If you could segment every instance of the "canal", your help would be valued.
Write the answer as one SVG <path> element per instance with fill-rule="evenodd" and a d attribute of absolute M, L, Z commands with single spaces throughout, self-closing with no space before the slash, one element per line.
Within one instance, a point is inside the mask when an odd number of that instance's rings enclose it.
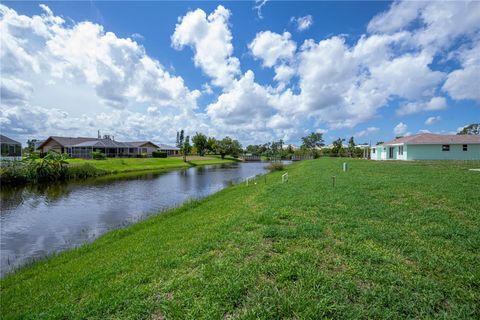
<path fill-rule="evenodd" d="M 104 177 L 99 179 L 61 184 L 43 185 L 1 190 L 1 210 L 0 221 L 1 227 L 0 248 L 1 260 L 0 264 L 2 277 L 11 270 L 30 262 L 58 252 L 82 245 L 111 230 L 123 227 L 165 210 L 178 206 L 190 199 L 196 199 L 204 197 L 231 185 L 242 181 L 251 176 L 266 173 L 266 163 L 258 162 L 249 162 L 224 165 L 203 166 L 158 173 L 135 174 L 130 176 L 114 177 Z"/>

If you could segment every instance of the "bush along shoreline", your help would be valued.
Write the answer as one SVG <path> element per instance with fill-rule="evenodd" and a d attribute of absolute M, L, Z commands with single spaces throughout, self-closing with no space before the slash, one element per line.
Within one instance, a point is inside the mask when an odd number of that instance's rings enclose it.
<path fill-rule="evenodd" d="M 55 152 L 51 152 L 41 159 L 34 157 L 30 157 L 20 161 L 2 161 L 0 169 L 0 178 L 2 187 L 16 186 L 33 183 L 55 182 L 88 178 L 101 176 L 109 173 L 90 164 L 69 165 L 67 161 L 68 157 L 64 155 Z"/>

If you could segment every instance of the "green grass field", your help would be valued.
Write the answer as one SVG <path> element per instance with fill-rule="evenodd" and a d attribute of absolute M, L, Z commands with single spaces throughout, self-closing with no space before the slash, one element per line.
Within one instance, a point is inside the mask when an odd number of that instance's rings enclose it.
<path fill-rule="evenodd" d="M 202 157 L 192 156 L 187 158 L 187 162 L 183 162 L 182 157 L 154 158 L 109 158 L 102 160 L 68 159 L 70 165 L 77 165 L 87 163 L 94 165 L 96 168 L 104 170 L 108 172 L 117 173 L 148 170 L 159 170 L 181 168 L 189 167 L 193 165 L 202 165 L 215 164 L 230 163 L 234 162 L 233 158 L 220 159 L 220 158 L 209 156 Z"/>
<path fill-rule="evenodd" d="M 480 173 L 464 170 L 470 167 L 480 168 L 480 163 L 450 162 L 377 162 L 360 160 L 320 159 L 296 163 L 288 168 L 289 182 L 282 184 L 280 171 L 258 180 L 257 184 L 233 186 L 203 200 L 190 203 L 127 228 L 109 233 L 92 243 L 25 268 L 1 281 L 1 319 L 178 319 L 247 319 L 390 318 L 394 319 L 419 318 L 480 319 Z M 342 172 L 342 161 L 349 161 L 350 171 Z M 336 176 L 336 186 L 332 187 L 332 176 Z"/>

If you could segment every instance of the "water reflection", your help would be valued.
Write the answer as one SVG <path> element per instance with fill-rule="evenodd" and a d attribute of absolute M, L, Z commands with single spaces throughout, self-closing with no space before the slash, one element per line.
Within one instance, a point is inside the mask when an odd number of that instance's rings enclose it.
<path fill-rule="evenodd" d="M 176 206 L 191 198 L 201 198 L 253 175 L 265 173 L 265 163 L 241 163 L 228 165 L 197 167 L 167 172 L 148 173 L 106 177 L 80 182 L 31 186 L 1 190 L 0 213 L 1 230 L 0 247 L 1 260 L 0 264 L 2 276 L 7 272 L 36 258 L 40 258 L 52 253 L 78 246 L 85 242 L 89 241 L 110 230 L 124 226 L 156 213 Z"/>

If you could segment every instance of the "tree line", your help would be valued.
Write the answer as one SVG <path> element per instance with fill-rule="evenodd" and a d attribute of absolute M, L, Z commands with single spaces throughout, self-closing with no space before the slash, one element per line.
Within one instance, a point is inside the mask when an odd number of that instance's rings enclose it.
<path fill-rule="evenodd" d="M 274 141 L 262 144 L 252 145 L 247 146 L 245 152 L 255 155 L 265 156 L 268 159 L 290 159 L 294 156 L 300 156 L 298 157 L 309 156 L 315 158 L 322 156 L 331 156 L 342 157 L 346 156 L 353 157 L 364 157 L 365 153 L 364 149 L 358 147 L 353 137 L 350 138 L 348 142 L 348 147 L 344 147 L 343 143 L 346 139 L 339 138 L 335 140 L 330 148 L 325 147 L 323 136 L 321 133 L 312 132 L 309 134 L 301 138 L 302 143 L 299 149 L 294 149 L 291 144 L 285 145 L 283 140 Z"/>
<path fill-rule="evenodd" d="M 363 149 L 357 147 L 353 137 L 349 138 L 348 147 L 344 149 L 343 142 L 346 140 L 340 138 L 334 141 L 331 148 L 325 148 L 324 140 L 322 134 L 313 132 L 301 138 L 302 143 L 299 149 L 295 148 L 290 144 L 285 145 L 282 139 L 261 144 L 253 144 L 249 145 L 244 149 L 239 141 L 227 136 L 222 139 L 217 139 L 214 137 L 209 137 L 202 133 L 196 132 L 192 138 L 188 135 L 186 135 L 184 130 L 177 131 L 176 144 L 185 162 L 187 156 L 191 154 L 197 154 L 201 156 L 208 154 L 219 154 L 223 159 L 228 155 L 234 157 L 238 157 L 243 154 L 250 154 L 263 157 L 270 160 L 290 159 L 294 156 L 302 157 L 305 156 L 316 158 L 320 156 L 340 156 L 361 157 L 365 156 Z"/>
<path fill-rule="evenodd" d="M 261 144 L 252 144 L 243 149 L 239 141 L 227 136 L 220 140 L 198 132 L 190 139 L 190 136 L 185 136 L 184 129 L 177 132 L 176 145 L 183 156 L 185 162 L 187 155 L 194 153 L 203 156 L 206 154 L 220 154 L 223 160 L 227 154 L 235 158 L 243 154 L 250 154 L 264 157 L 268 159 L 290 159 L 294 156 L 310 156 L 316 158 L 320 156 L 347 157 L 366 157 L 368 150 L 359 147 L 356 143 L 353 136 L 348 139 L 347 145 L 344 145 L 345 139 L 339 138 L 333 141 L 331 147 L 325 147 L 324 141 L 322 133 L 313 132 L 301 138 L 302 143 L 299 149 L 295 148 L 290 144 L 285 145 L 282 139 Z M 476 135 L 480 134 L 480 124 L 472 124 L 460 130 L 457 134 L 471 134 Z M 377 142 L 378 145 L 384 142 Z"/>

